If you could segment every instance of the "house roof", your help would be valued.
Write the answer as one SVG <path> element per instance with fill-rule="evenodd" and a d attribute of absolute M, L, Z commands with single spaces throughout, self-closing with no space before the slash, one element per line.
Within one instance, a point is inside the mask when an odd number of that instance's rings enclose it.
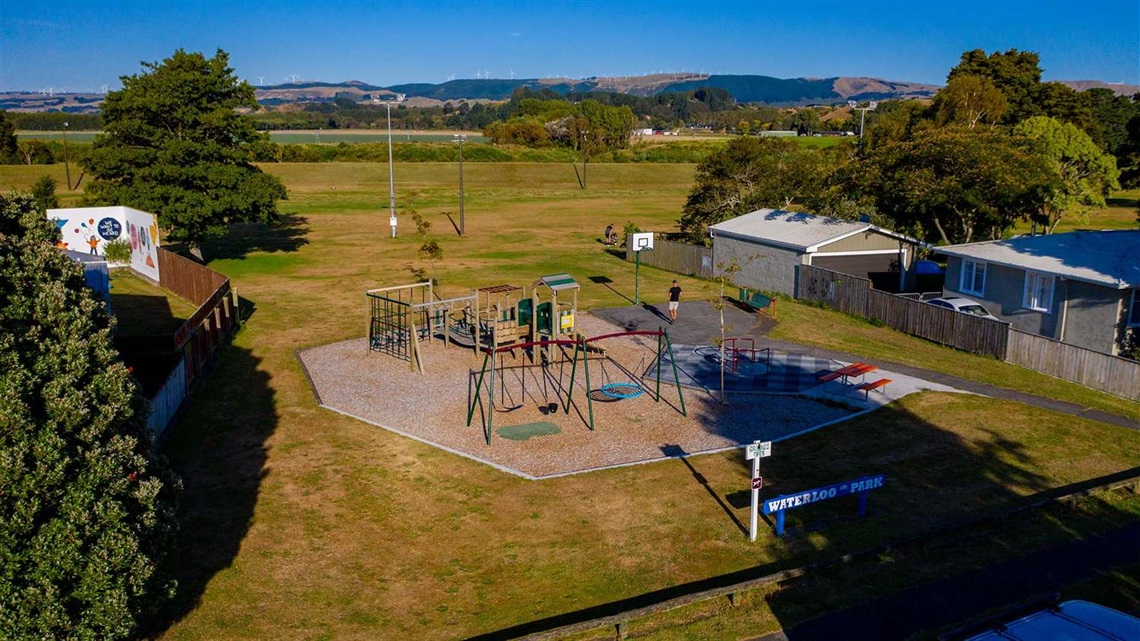
<path fill-rule="evenodd" d="M 1057 275 L 1064 278 L 1092 283 L 1116 289 L 1140 288 L 1140 230 L 1107 230 L 1103 231 L 1080 231 L 1048 235 L 1024 236 L 1001 240 L 939 247 L 936 251 L 947 255 L 969 258 L 1010 267 Z"/>
<path fill-rule="evenodd" d="M 710 226 L 710 233 L 715 236 L 722 235 L 748 240 L 757 240 L 770 244 L 791 248 L 810 253 L 818 251 L 821 246 L 867 231 L 874 231 L 911 244 L 922 245 L 921 241 L 869 223 L 850 221 L 807 213 L 768 209 L 762 209 Z"/>

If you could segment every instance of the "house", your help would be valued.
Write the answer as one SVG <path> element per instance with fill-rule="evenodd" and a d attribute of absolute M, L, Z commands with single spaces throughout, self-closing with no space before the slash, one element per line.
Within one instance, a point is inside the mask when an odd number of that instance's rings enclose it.
<path fill-rule="evenodd" d="M 796 265 L 810 265 L 871 279 L 876 288 L 894 292 L 907 290 L 914 282 L 913 266 L 916 248 L 925 246 L 921 241 L 866 222 L 851 221 L 805 213 L 768 209 L 762 209 L 710 226 L 709 230 L 713 240 L 713 264 L 723 266 L 735 259 L 741 270 L 733 277 L 737 285 L 795 296 L 797 277 Z"/>
<path fill-rule="evenodd" d="M 1017 329 L 1108 354 L 1118 354 L 1127 331 L 1140 325 L 1140 230 L 1111 230 L 1107 231 L 1081 231 L 1048 235 L 1024 236 L 1003 240 L 940 247 L 936 250 L 948 257 L 945 292 L 978 300 L 992 313 Z"/>

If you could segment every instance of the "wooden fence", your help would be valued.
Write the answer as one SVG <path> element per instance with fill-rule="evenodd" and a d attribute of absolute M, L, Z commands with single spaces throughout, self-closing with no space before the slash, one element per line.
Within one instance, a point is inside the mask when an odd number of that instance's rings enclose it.
<path fill-rule="evenodd" d="M 187 376 L 186 359 L 181 357 L 163 384 L 150 400 L 151 404 L 151 412 L 148 418 L 148 427 L 156 437 L 160 437 L 178 411 L 189 390 Z"/>
<path fill-rule="evenodd" d="M 713 248 L 672 241 L 655 236 L 653 249 L 649 251 L 633 252 L 627 245 L 626 252 L 627 260 L 634 261 L 634 253 L 640 253 L 640 263 L 646 265 L 682 274 L 711 279 L 715 276 L 713 265 Z"/>
<path fill-rule="evenodd" d="M 160 279 L 159 284 L 164 288 L 200 306 L 204 304 L 228 279 L 223 275 L 213 271 L 200 264 L 159 247 L 157 253 Z"/>
<path fill-rule="evenodd" d="M 997 320 L 984 318 L 930 305 L 917 300 L 871 289 L 867 293 L 867 304 L 865 317 L 883 322 L 888 326 L 912 335 L 974 353 L 987 355 L 1000 359 L 1005 358 L 1010 324 Z"/>
<path fill-rule="evenodd" d="M 799 265 L 796 298 L 824 303 L 843 312 L 879 321 L 894 329 L 972 353 L 986 355 L 1092 388 L 1134 400 L 1140 400 L 1140 363 L 1013 329 L 1008 323 L 969 315 L 930 305 L 913 298 L 891 294 L 872 289 L 870 280 L 811 266 Z"/>
<path fill-rule="evenodd" d="M 239 324 L 238 297 L 228 278 L 200 264 L 160 248 L 158 248 L 160 286 L 197 304 L 198 309 L 175 333 L 172 339 L 173 350 L 181 356 L 174 370 L 152 400 L 152 413 L 148 423 L 156 435 L 160 435 L 173 418 L 182 402 L 199 378 L 214 362 L 217 352 L 227 337 L 237 331 Z"/>
<path fill-rule="evenodd" d="M 807 265 L 797 265 L 797 285 L 796 298 L 823 303 L 842 312 L 865 317 L 871 285 L 871 280 Z"/>
<path fill-rule="evenodd" d="M 1140 401 L 1140 362 L 1130 360 L 1090 350 L 1048 338 L 1010 328 L 1008 348 L 1005 360 L 1021 366 L 1133 400 Z"/>

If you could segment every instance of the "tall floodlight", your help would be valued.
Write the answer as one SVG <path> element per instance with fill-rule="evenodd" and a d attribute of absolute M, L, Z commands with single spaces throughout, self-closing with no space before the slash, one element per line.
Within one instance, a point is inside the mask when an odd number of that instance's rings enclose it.
<path fill-rule="evenodd" d="M 459 155 L 459 217 L 460 221 L 459 226 L 459 235 L 464 237 L 465 233 L 464 197 L 463 160 L 463 144 L 468 137 L 464 134 L 455 134 L 452 139 L 458 143 Z"/>
<path fill-rule="evenodd" d="M 390 210 L 390 218 L 391 238 L 397 237 L 397 220 L 394 191 L 394 177 L 391 127 L 390 108 L 392 101 L 385 101 L 387 116 L 389 168 L 389 178 L 390 196 L 389 200 Z M 403 101 L 405 94 L 397 94 L 395 100 L 398 103 Z"/>
<path fill-rule="evenodd" d="M 859 138 L 862 140 L 864 128 L 866 111 L 876 110 L 877 106 L 877 101 L 870 101 L 867 107 L 858 107 L 856 101 L 848 101 L 848 106 L 855 110 L 861 111 L 860 127 L 859 132 Z"/>

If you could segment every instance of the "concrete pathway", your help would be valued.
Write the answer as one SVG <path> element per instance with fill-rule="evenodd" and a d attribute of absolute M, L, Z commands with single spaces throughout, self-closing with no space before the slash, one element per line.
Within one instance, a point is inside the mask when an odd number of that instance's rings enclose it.
<path fill-rule="evenodd" d="M 720 337 L 720 311 L 706 300 L 681 302 L 677 322 L 670 324 L 665 304 L 596 309 L 589 312 L 627 330 L 652 330 L 664 326 L 674 343 L 697 345 L 714 344 L 714 339 Z M 876 359 L 874 364 L 880 367 L 884 376 L 898 382 L 897 374 L 955 389 L 991 397 L 1011 400 L 1074 416 L 1078 416 L 1135 430 L 1140 430 L 1140 403 L 1130 417 L 970 380 L 941 372 Z M 772 318 L 743 310 L 727 301 L 723 310 L 727 336 L 752 336 L 757 339 L 757 347 L 802 354 L 848 363 L 860 361 L 860 357 L 851 354 L 785 341 L 770 339 L 766 335 L 777 323 Z M 899 394 L 892 393 L 870 403 L 880 404 L 898 398 Z M 901 393 L 905 388 L 901 384 L 896 390 Z"/>

